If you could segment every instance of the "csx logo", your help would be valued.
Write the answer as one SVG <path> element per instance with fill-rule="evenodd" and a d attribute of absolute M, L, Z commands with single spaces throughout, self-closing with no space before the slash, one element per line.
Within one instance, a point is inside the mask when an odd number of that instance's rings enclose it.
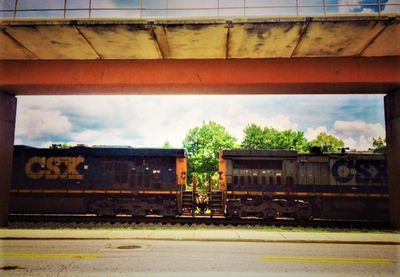
<path fill-rule="evenodd" d="M 42 178 L 49 179 L 71 179 L 82 180 L 83 176 L 77 170 L 78 165 L 84 162 L 84 157 L 31 157 L 25 165 L 25 172 L 28 177 L 32 179 L 38 179 Z"/>
<path fill-rule="evenodd" d="M 338 182 L 343 183 L 347 183 L 355 179 L 356 183 L 387 183 L 387 169 L 385 161 L 377 160 L 347 160 L 343 159 L 335 162 L 332 167 L 332 175 L 336 180 Z"/>

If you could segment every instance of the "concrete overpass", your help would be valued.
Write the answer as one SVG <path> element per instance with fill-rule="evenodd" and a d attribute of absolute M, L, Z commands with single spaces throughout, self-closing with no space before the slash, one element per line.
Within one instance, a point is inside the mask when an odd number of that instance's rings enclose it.
<path fill-rule="evenodd" d="M 12 159 L 16 103 L 15 95 L 114 94 L 177 94 L 219 94 L 324 93 L 386 93 L 385 104 L 389 170 L 391 218 L 394 227 L 400 228 L 400 139 L 400 19 L 394 16 L 368 17 L 353 16 L 349 17 L 298 18 L 214 20 L 156 20 L 152 21 L 132 20 L 4 20 L 0 22 L 0 132 L 0 224 L 6 224 Z"/>

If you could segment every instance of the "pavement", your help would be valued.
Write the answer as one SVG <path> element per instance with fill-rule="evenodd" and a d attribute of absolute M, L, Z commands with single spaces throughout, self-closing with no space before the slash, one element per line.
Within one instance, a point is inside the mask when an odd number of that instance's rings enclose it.
<path fill-rule="evenodd" d="M 218 230 L 202 229 L 186 229 L 182 230 L 178 229 L 158 229 L 154 230 L 140 229 L 128 229 L 124 230 L 120 229 L 115 230 L 111 229 L 16 229 L 0 229 L 0 240 L 59 240 L 130 240 L 134 239 L 147 240 L 197 241 L 226 241 L 233 242 L 237 241 L 246 242 L 265 242 L 298 243 L 326 243 L 349 244 L 377 244 L 400 245 L 400 233 L 390 232 L 374 233 L 376 232 L 318 232 L 276 231 L 239 229 L 222 229 Z"/>

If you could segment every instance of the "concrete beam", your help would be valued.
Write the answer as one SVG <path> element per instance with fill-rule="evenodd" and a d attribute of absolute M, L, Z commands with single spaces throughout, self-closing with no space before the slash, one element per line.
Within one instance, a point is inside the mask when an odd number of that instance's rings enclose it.
<path fill-rule="evenodd" d="M 284 59 L 186 60 L 132 60 L 128 61 L 116 60 L 82 61 L 77 60 L 61 61 L 57 60 L 51 61 L 0 61 L 0 88 L 16 95 L 30 95 L 103 94 L 219 94 L 313 94 L 384 93 L 399 89 L 400 71 L 400 57 L 382 57 L 380 58 L 306 58 Z"/>
<path fill-rule="evenodd" d="M 96 19 L 80 20 L 13 20 L 0 19 L 0 60 L 23 60 L 27 59 L 54 60 L 64 60 L 69 59 L 86 60 L 107 59 L 212 59 L 318 57 L 373 57 L 400 56 L 400 50 L 396 38 L 400 36 L 400 18 L 391 16 L 372 17 L 368 16 L 342 17 L 270 18 L 236 18 L 228 21 L 223 19 L 149 20 Z"/>
<path fill-rule="evenodd" d="M 386 137 L 387 143 L 387 156 L 389 176 L 389 191 L 390 213 L 391 223 L 394 228 L 400 229 L 400 93 L 392 93 L 385 96 L 384 100 L 385 104 Z"/>
<path fill-rule="evenodd" d="M 9 205 L 9 194 L 11 182 L 12 165 L 13 153 L 14 135 L 16 114 L 16 108 L 17 100 L 14 96 L 0 92 L 0 226 L 7 226 L 7 221 Z"/>

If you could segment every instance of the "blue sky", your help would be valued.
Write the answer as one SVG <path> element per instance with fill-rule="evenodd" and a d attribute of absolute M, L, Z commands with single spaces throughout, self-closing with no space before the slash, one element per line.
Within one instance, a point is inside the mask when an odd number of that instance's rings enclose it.
<path fill-rule="evenodd" d="M 241 142 L 245 125 L 252 123 L 262 126 L 268 126 L 281 130 L 290 129 L 303 131 L 308 139 L 313 139 L 319 132 L 324 131 L 337 136 L 344 140 L 347 146 L 360 150 L 364 150 L 371 146 L 373 137 L 385 137 L 384 122 L 383 95 L 289 95 L 283 96 L 269 95 L 194 96 L 179 96 L 18 96 L 18 105 L 15 143 L 43 147 L 47 147 L 52 143 L 63 143 L 97 145 L 129 145 L 135 147 L 161 147 L 167 139 L 174 147 L 182 147 L 182 142 L 189 129 L 211 120 L 222 125 Z"/>

